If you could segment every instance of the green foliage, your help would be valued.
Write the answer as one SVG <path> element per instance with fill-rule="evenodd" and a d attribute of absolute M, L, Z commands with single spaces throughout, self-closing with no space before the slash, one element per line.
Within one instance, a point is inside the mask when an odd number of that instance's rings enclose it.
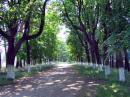
<path fill-rule="evenodd" d="M 128 36 L 128 33 L 127 33 L 129 25 L 127 21 L 123 17 L 127 15 L 129 12 L 129 1 L 115 0 L 116 1 L 112 1 L 110 6 L 112 6 L 111 10 L 107 10 L 110 12 L 105 11 L 106 9 L 106 5 L 105 6 L 103 5 L 102 4 L 100 14 L 102 25 L 104 22 L 106 25 L 107 33 L 107 37 L 105 41 L 104 39 L 104 45 L 107 45 L 108 46 L 108 50 L 109 54 L 110 55 L 116 52 L 122 51 L 123 48 L 127 48 L 128 49 L 129 47 L 128 38 L 125 37 Z M 102 29 L 103 24 L 100 28 L 101 31 L 105 29 Z M 106 1 L 106 3 L 107 5 L 108 1 Z M 104 35 L 103 37 L 105 37 Z"/>
<path fill-rule="evenodd" d="M 9 84 L 14 84 L 14 81 L 12 80 L 8 80 L 4 77 L 0 78 L 0 86 L 11 85 Z"/>
<path fill-rule="evenodd" d="M 98 85 L 97 92 L 97 96 L 95 97 L 130 97 L 128 87 L 123 86 L 116 83 L 110 83 L 112 84 L 107 84 L 99 86 Z"/>
<path fill-rule="evenodd" d="M 123 40 L 124 46 L 128 49 L 130 49 L 130 41 L 129 43 L 130 39 L 130 25 L 128 26 L 127 27 L 126 31 L 122 32 L 123 36 Z"/>
<path fill-rule="evenodd" d="M 12 23 L 17 22 L 21 22 L 25 23 L 24 22 L 27 18 L 29 12 L 31 12 L 32 16 L 31 17 L 31 23 L 30 27 L 31 31 L 30 31 L 31 33 L 29 34 L 35 33 L 31 30 L 34 29 L 38 29 L 38 26 L 35 25 L 39 25 L 40 20 L 39 22 L 41 11 L 39 9 L 42 7 L 43 3 L 43 1 L 41 0 L 36 1 L 36 0 L 29 1 L 25 0 L 19 1 L 9 1 L 1 0 L 0 3 L 0 9 L 1 7 L 0 15 L 2 19 L 0 19 L 0 22 L 1 26 L 5 26 L 6 30 L 7 29 L 11 26 L 12 26 Z M 19 37 L 19 39 L 22 35 L 22 33 L 18 33 L 17 37 Z M 23 30 L 21 29 L 23 28 L 21 24 L 20 30 Z"/>
<path fill-rule="evenodd" d="M 68 35 L 67 43 L 69 50 L 70 55 L 70 59 L 74 61 L 77 60 L 75 61 L 80 61 L 77 59 L 81 59 L 79 58 L 83 57 L 84 50 L 78 37 L 74 32 L 70 32 L 69 37 Z"/>
<path fill-rule="evenodd" d="M 69 53 L 68 48 L 65 42 L 58 40 L 57 41 L 57 48 L 55 52 L 57 60 L 60 61 L 68 61 L 69 59 Z"/>
<path fill-rule="evenodd" d="M 64 0 L 64 5 L 66 6 L 61 6 L 62 10 L 61 16 L 63 19 L 63 21 L 71 31 L 75 30 L 80 32 L 83 34 L 81 39 L 84 40 L 85 35 L 82 33 L 86 33 L 81 28 L 84 26 L 87 33 L 95 39 L 99 46 L 100 54 L 105 55 L 103 54 L 104 46 L 107 46 L 108 48 L 107 53 L 108 51 L 108 56 L 115 53 L 123 50 L 123 48 L 125 48 L 129 49 L 129 34 L 128 36 L 129 29 L 128 31 L 129 27 L 128 21 L 123 17 L 130 17 L 130 4 L 128 0 L 123 0 L 125 1 L 119 0 L 112 0 L 114 1 L 108 0 L 74 0 L 76 1 L 70 0 Z M 80 28 L 81 29 L 75 28 L 73 26 L 73 25 L 74 25 Z M 81 6 L 79 5 L 80 1 L 82 2 Z M 74 22 L 72 26 L 72 23 L 70 22 Z M 86 41 L 89 43 L 86 39 L 85 41 Z M 67 15 L 65 14 L 66 12 L 67 14 Z M 83 25 L 83 26 L 81 25 L 82 23 Z M 69 20 L 68 18 L 69 16 Z"/>
<path fill-rule="evenodd" d="M 55 50 L 56 52 L 57 46 L 57 38 L 56 34 L 58 33 L 59 29 L 60 22 L 58 12 L 56 8 L 56 4 L 58 3 L 54 2 L 51 2 L 51 4 L 49 4 L 47 9 L 45 21 L 48 22 L 45 25 L 44 31 L 40 37 L 35 40 L 30 40 L 29 42 L 30 48 L 31 46 L 30 53 L 31 51 L 31 56 L 32 60 L 37 60 L 42 59 L 46 60 L 47 59 L 51 60 L 55 59 L 56 55 Z M 32 18 L 31 25 L 30 29 L 32 33 L 28 33 L 30 34 L 34 33 L 38 30 L 39 16 L 39 11 L 36 11 L 36 14 L 33 14 Z M 26 59 L 26 45 L 24 44 L 18 54 L 18 56 L 22 59 Z M 36 2 L 33 7 L 39 6 L 39 8 L 42 2 L 40 1 L 36 1 Z M 17 37 L 18 39 L 21 37 Z"/>

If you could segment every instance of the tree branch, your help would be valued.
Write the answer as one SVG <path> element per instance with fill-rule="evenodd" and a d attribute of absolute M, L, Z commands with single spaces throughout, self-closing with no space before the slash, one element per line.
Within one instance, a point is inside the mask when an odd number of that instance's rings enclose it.
<path fill-rule="evenodd" d="M 45 23 L 45 13 L 47 2 L 50 0 L 45 0 L 42 8 L 41 20 L 39 30 L 36 34 L 31 35 L 27 37 L 27 40 L 30 40 L 36 38 L 41 35 L 44 29 Z"/>
<path fill-rule="evenodd" d="M 70 18 L 67 11 L 64 1 L 62 1 L 63 3 L 65 13 L 66 17 L 70 23 L 72 27 L 76 30 L 78 30 L 84 33 L 85 37 L 86 37 L 87 41 L 89 41 L 89 37 L 86 31 L 86 28 L 81 19 L 81 13 L 80 15 L 81 11 L 82 1 L 80 1 L 79 5 L 80 3 L 79 7 L 80 5 L 79 9 L 79 13 L 78 18 L 80 25 L 80 27 L 76 25 L 74 25 L 74 24 Z"/>
<path fill-rule="evenodd" d="M 64 1 L 62 1 L 63 3 L 65 13 L 64 13 L 67 19 L 70 23 L 72 27 L 76 30 L 81 30 L 80 27 L 79 28 L 76 24 L 75 26 L 74 24 L 70 18 L 67 11 Z"/>
<path fill-rule="evenodd" d="M 22 37 L 16 44 L 15 49 L 16 54 L 17 53 L 21 46 L 23 42 L 28 41 L 26 40 L 30 40 L 36 38 L 41 35 L 41 34 L 43 31 L 43 30 L 45 23 L 45 13 L 46 5 L 47 1 L 50 1 L 48 0 L 46 0 L 44 3 L 42 10 L 41 19 L 40 27 L 38 32 L 35 34 L 30 36 L 28 35 L 30 26 L 31 12 L 31 10 L 29 13 L 25 23 L 25 28 L 24 33 Z"/>
<path fill-rule="evenodd" d="M 4 32 L 1 28 L 0 31 L 0 35 L 7 39 L 10 37 L 10 36 L 5 33 L 5 30 Z"/>
<path fill-rule="evenodd" d="M 25 26 L 23 35 L 21 39 L 17 42 L 15 48 L 15 52 L 17 53 L 21 46 L 23 42 L 27 41 L 27 37 L 29 33 L 30 29 L 30 25 L 31 15 L 32 11 L 29 11 L 27 18 L 25 22 Z"/>

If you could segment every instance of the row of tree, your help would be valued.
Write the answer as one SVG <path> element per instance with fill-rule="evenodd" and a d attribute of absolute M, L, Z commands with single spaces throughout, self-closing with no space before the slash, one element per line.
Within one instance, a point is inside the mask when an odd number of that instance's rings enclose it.
<path fill-rule="evenodd" d="M 57 35 L 59 28 L 60 21 L 58 16 L 57 9 L 55 9 L 54 10 L 55 4 L 54 2 L 50 2 L 47 7 L 47 4 L 49 0 L 1 0 L 0 3 L 0 34 L 2 38 L 2 40 L 5 39 L 6 49 L 6 56 L 7 78 L 15 79 L 14 65 L 15 63 L 17 67 L 21 67 L 26 64 L 28 65 L 32 64 L 41 63 L 44 61 L 50 61 L 57 58 L 57 55 L 59 48 L 57 44 L 60 43 L 61 46 L 61 44 L 57 38 Z M 16 58 L 17 59 L 16 63 L 15 62 Z"/>
<path fill-rule="evenodd" d="M 0 3 L 1 8 L 0 9 L 0 35 L 6 39 L 8 43 L 6 56 L 7 66 L 8 70 L 7 75 L 8 78 L 14 78 L 15 76 L 14 71 L 13 73 L 13 69 L 15 58 L 15 57 L 20 49 L 23 43 L 36 38 L 41 35 L 44 29 L 45 23 L 45 15 L 46 11 L 45 11 L 48 0 L 42 1 L 43 0 L 39 1 L 33 0 L 34 1 L 26 0 L 21 0 L 23 1 L 17 0 L 1 0 Z M 40 26 L 37 26 L 38 25 Z"/>
<path fill-rule="evenodd" d="M 57 34 L 58 34 L 60 29 L 59 25 L 61 24 L 61 20 L 59 19 L 59 15 L 57 7 L 57 2 L 53 1 L 52 1 L 48 3 L 49 0 L 38 0 L 40 1 L 34 0 L 6 0 L 1 0 L 0 3 L 0 34 L 2 38 L 3 41 L 4 39 L 4 44 L 6 59 L 7 74 L 7 78 L 15 79 L 14 64 L 17 68 L 20 67 L 27 66 L 29 72 L 30 68 L 30 64 L 34 65 L 38 63 L 42 64 L 40 63 L 56 60 L 63 61 L 67 61 L 68 59 L 67 46 L 66 48 L 65 43 L 63 43 L 57 38 Z M 0 66 L 4 64 L 0 64 L 0 65 Z"/>
<path fill-rule="evenodd" d="M 66 24 L 69 29 L 71 29 L 71 33 L 75 33 L 74 34 L 70 36 L 72 40 L 74 36 L 75 37 L 78 37 L 77 43 L 78 42 L 80 41 L 80 45 L 83 47 L 86 54 L 86 59 L 88 63 L 92 63 L 95 67 L 97 63 L 99 66 L 103 66 L 100 64 L 104 64 L 107 70 L 109 70 L 110 66 L 113 67 L 119 68 L 119 72 L 121 75 L 124 74 L 124 68 L 129 71 L 130 69 L 128 57 L 128 51 L 130 48 L 130 41 L 129 43 L 130 35 L 130 31 L 129 33 L 130 27 L 129 21 L 130 13 L 130 1 L 128 0 L 63 0 L 60 2 L 61 16 L 63 20 Z M 119 80 L 125 80 L 125 78 L 121 76 Z M 74 49 L 77 49 L 77 46 L 75 44 Z M 81 47 L 78 47 L 78 50 L 81 50 Z M 107 71 L 106 75 L 111 73 Z M 75 43 L 74 40 L 72 44 Z"/>
<path fill-rule="evenodd" d="M 129 71 L 130 69 L 128 57 L 128 51 L 130 47 L 129 41 L 130 37 L 130 32 L 129 34 L 130 27 L 129 23 L 130 11 L 130 0 L 57 0 L 48 4 L 48 7 L 46 11 L 47 2 L 50 0 L 9 0 L 0 0 L 0 35 L 6 39 L 7 43 L 7 49 L 6 58 L 8 71 L 7 76 L 9 78 L 14 78 L 15 76 L 13 69 L 15 58 L 17 54 L 18 60 L 26 60 L 27 56 L 27 64 L 41 62 L 46 59 L 51 60 L 55 59 L 59 56 L 59 58 L 64 57 L 64 61 L 68 60 L 67 57 L 68 55 L 64 52 L 62 55 L 61 52 L 65 49 L 62 43 L 57 40 L 56 35 L 58 31 L 58 26 L 62 20 L 71 31 L 67 42 L 70 50 L 68 51 L 71 53 L 70 58 L 73 60 L 82 60 L 85 58 L 87 62 L 93 64 L 93 66 L 99 65 L 101 68 L 103 63 L 107 70 L 106 74 L 109 74 L 108 70 L 111 68 L 109 66 L 119 68 L 120 74 L 124 74 L 124 68 Z M 119 80 L 125 80 L 122 76 Z M 58 47 L 59 51 L 56 51 Z M 62 45 L 57 45 L 59 43 Z M 35 38 L 40 37 L 37 39 Z M 60 14 L 60 19 L 59 17 Z"/>

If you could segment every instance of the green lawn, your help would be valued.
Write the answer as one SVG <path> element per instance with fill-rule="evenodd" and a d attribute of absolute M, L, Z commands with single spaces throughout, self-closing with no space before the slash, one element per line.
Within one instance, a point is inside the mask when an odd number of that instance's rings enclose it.
<path fill-rule="evenodd" d="M 119 82 L 118 79 L 118 73 L 117 69 L 112 69 L 112 71 L 111 75 L 110 75 L 107 77 L 105 77 L 103 70 L 102 72 L 97 69 L 94 69 L 91 67 L 75 65 L 74 67 L 79 73 L 80 74 L 85 77 L 88 77 L 100 80 L 104 82 L 104 83 L 98 86 L 97 87 L 97 96 L 95 97 L 130 97 L 130 72 L 129 74 L 126 70 L 126 80 L 128 81 L 124 82 Z"/>
<path fill-rule="evenodd" d="M 45 71 L 50 69 L 54 67 L 54 65 L 39 65 L 35 67 L 32 67 L 31 72 L 23 71 L 16 70 L 15 75 L 16 73 L 16 79 L 18 79 L 22 77 L 29 77 L 33 76 L 38 73 L 42 71 Z M 15 80 L 10 80 L 6 78 L 6 73 L 4 74 L 2 74 L 0 78 L 0 86 L 10 85 L 11 84 L 15 84 Z"/>

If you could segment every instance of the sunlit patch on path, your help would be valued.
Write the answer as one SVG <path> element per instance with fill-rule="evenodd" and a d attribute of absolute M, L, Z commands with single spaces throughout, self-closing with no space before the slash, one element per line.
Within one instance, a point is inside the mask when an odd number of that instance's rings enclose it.
<path fill-rule="evenodd" d="M 0 97 L 85 97 L 85 95 L 88 97 L 94 97 L 96 93 L 96 86 L 100 84 L 99 83 L 90 79 L 84 78 L 80 76 L 71 68 L 72 64 L 63 63 L 59 63 L 56 68 L 53 69 L 46 72 L 43 72 L 33 77 L 25 78 L 23 78 L 17 81 L 18 82 L 14 85 L 12 85 L 6 86 L 1 88 L 0 93 Z"/>

